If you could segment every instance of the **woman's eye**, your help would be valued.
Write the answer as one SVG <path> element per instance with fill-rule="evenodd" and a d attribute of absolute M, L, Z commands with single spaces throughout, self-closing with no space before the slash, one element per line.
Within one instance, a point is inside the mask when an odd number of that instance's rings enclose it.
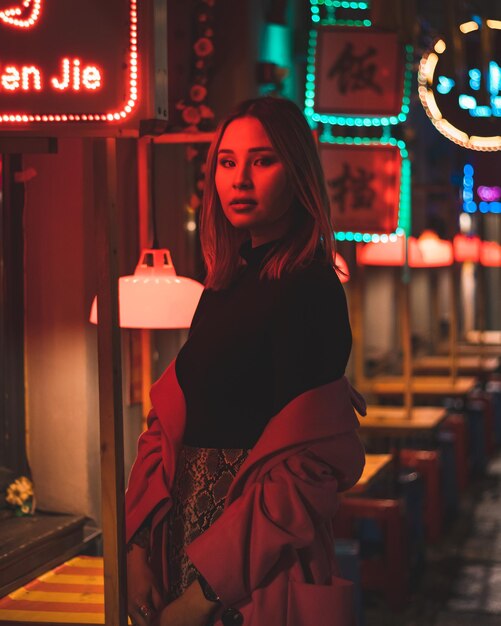
<path fill-rule="evenodd" d="M 256 164 L 262 166 L 268 166 L 274 163 L 274 159 L 270 157 L 261 157 L 255 161 Z"/>
<path fill-rule="evenodd" d="M 219 160 L 219 164 L 221 167 L 228 168 L 235 164 L 234 163 L 232 160 L 225 158 Z"/>

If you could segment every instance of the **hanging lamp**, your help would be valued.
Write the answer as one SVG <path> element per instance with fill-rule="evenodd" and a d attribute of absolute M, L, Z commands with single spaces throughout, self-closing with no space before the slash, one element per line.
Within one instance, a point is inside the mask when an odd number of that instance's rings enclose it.
<path fill-rule="evenodd" d="M 182 329 L 189 328 L 202 292 L 204 288 L 202 284 L 190 278 L 177 275 L 168 249 L 159 248 L 156 231 L 155 188 L 155 170 L 154 147 L 152 142 L 151 177 L 151 187 L 153 244 L 151 249 L 143 249 L 133 275 L 119 277 L 119 327 L 124 328 L 151 329 Z M 98 324 L 98 312 L 97 297 L 95 297 L 91 306 L 90 323 Z"/>
<path fill-rule="evenodd" d="M 189 328 L 197 305 L 203 290 L 203 285 L 192 279 L 177 275 L 168 249 L 144 249 L 133 275 L 119 277 L 119 326 L 124 328 L 161 329 L 174 329 Z M 95 297 L 92 305 L 90 321 L 97 324 L 97 297 Z"/>
<path fill-rule="evenodd" d="M 443 267 L 452 265 L 454 260 L 452 242 L 441 239 L 433 230 L 425 230 L 411 247 L 409 255 L 409 265 L 412 267 Z"/>
<path fill-rule="evenodd" d="M 483 266 L 494 267 L 501 267 L 501 245 L 496 242 L 492 241 L 484 241 L 481 243 L 480 254 L 480 262 Z"/>
<path fill-rule="evenodd" d="M 404 237 L 399 237 L 395 240 L 390 240 L 386 242 L 371 242 L 361 246 L 357 246 L 357 262 L 359 265 L 378 266 L 403 266 L 405 256 L 404 241 Z"/>
<path fill-rule="evenodd" d="M 461 234 L 455 235 L 453 240 L 454 258 L 456 262 L 478 262 L 480 257 L 481 241 L 478 236 L 468 236 Z"/>
<path fill-rule="evenodd" d="M 411 268 L 443 267 L 451 265 L 453 261 L 452 243 L 442 240 L 432 231 L 424 231 L 420 238 L 408 237 L 408 263 Z M 405 259 L 405 237 L 399 236 L 395 241 L 375 242 L 368 243 L 361 247 L 357 247 L 357 261 L 360 265 L 381 266 L 390 267 L 388 266 L 400 267 L 404 265 Z"/>

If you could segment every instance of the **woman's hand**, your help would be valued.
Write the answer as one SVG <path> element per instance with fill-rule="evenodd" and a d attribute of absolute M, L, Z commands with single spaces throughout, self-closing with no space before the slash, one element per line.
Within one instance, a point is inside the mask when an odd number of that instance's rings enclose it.
<path fill-rule="evenodd" d="M 133 544 L 130 550 L 127 554 L 127 577 L 128 599 L 128 611 L 133 623 L 139 626 L 147 626 L 151 623 L 154 616 L 162 609 L 163 605 L 161 594 L 157 586 L 152 572 L 149 566 L 147 558 L 147 550 L 137 545 Z"/>
<path fill-rule="evenodd" d="M 206 599 L 197 580 L 195 580 L 180 597 L 165 607 L 160 615 L 159 626 L 206 626 L 208 620 L 213 612 L 217 609 L 219 605 Z"/>

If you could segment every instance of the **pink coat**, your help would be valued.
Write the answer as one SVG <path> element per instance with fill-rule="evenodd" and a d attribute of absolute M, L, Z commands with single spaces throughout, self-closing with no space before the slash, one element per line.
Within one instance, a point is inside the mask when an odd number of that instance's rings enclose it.
<path fill-rule="evenodd" d="M 339 504 L 338 492 L 348 489 L 358 481 L 364 465 L 364 451 L 356 433 L 359 424 L 352 406 L 365 415 L 365 401 L 344 377 L 336 381 L 308 391 L 295 398 L 272 418 L 237 474 L 227 495 L 224 512 L 209 529 L 187 547 L 188 556 L 220 597 L 224 607 L 234 607 L 242 613 L 244 626 L 351 626 L 353 622 L 352 583 L 338 577 L 331 523 Z M 149 513 L 158 506 L 152 525 L 153 568 L 166 589 L 168 585 L 165 559 L 166 515 L 171 505 L 171 492 L 178 450 L 182 441 L 185 419 L 185 401 L 176 376 L 174 360 L 153 387 L 151 393 L 153 409 L 148 418 L 148 430 L 139 438 L 137 458 L 131 472 L 126 497 L 127 541 L 133 535 Z M 215 626 L 223 626 L 219 615 Z"/>

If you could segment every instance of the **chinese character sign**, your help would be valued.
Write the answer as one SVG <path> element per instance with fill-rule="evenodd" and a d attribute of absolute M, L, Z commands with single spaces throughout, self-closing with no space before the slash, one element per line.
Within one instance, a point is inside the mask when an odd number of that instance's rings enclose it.
<path fill-rule="evenodd" d="M 330 203 L 332 224 L 335 231 L 386 233 L 394 232 L 398 224 L 400 185 L 401 155 L 398 147 L 382 145 L 342 145 L 321 143 L 320 154 L 325 176 Z"/>
<path fill-rule="evenodd" d="M 0 0 L 0 130 L 8 125 L 32 122 L 107 121 L 119 121 L 127 118 L 135 107 L 138 96 L 138 65 L 137 0 Z"/>
<path fill-rule="evenodd" d="M 369 28 L 356 29 L 352 27 L 323 26 L 319 28 L 315 61 L 315 94 L 314 109 L 317 113 L 376 116 L 397 115 L 400 110 L 403 93 L 403 78 L 404 74 L 403 51 L 399 44 L 395 33 L 378 32 Z"/>

